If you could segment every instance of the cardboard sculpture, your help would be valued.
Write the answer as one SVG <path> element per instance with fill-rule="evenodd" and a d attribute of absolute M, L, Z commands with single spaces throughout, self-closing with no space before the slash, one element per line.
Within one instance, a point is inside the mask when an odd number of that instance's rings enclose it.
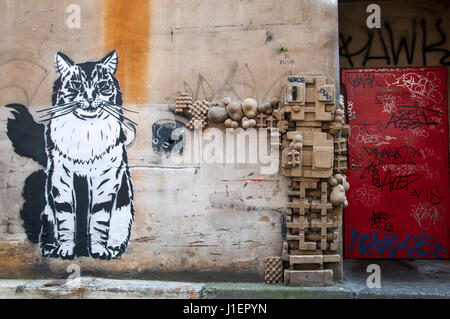
<path fill-rule="evenodd" d="M 284 85 L 283 99 L 273 98 L 268 102 L 261 104 L 249 97 L 242 102 L 224 98 L 222 102 L 226 108 L 227 116 L 223 125 L 228 128 L 248 127 L 278 129 L 280 136 L 281 158 L 281 173 L 289 178 L 288 189 L 288 203 L 284 209 L 286 233 L 283 243 L 281 257 L 268 257 L 265 262 L 265 283 L 274 283 L 284 278 L 285 285 L 306 286 L 324 286 L 333 284 L 333 270 L 331 264 L 341 262 L 340 246 L 342 219 L 342 209 L 348 205 L 345 194 L 349 187 L 344 175 L 347 170 L 347 139 L 350 133 L 349 126 L 344 123 L 344 108 L 342 103 L 337 104 L 334 82 L 322 75 L 306 75 L 297 77 L 288 77 Z M 200 121 L 201 126 L 205 128 L 207 119 L 204 112 L 208 105 L 205 101 L 185 105 L 189 99 L 186 95 L 181 95 L 177 101 L 178 109 L 193 117 L 186 127 L 192 129 L 192 120 Z"/>
<path fill-rule="evenodd" d="M 207 116 L 210 105 L 210 103 L 204 100 L 202 101 L 197 101 L 192 104 L 192 97 L 183 92 L 182 94 L 177 97 L 175 109 L 175 113 L 184 113 L 190 116 L 191 119 L 186 125 L 187 128 L 192 130 L 197 127 L 202 128 L 206 127 L 208 123 L 208 118 Z"/>
<path fill-rule="evenodd" d="M 236 101 L 232 101 L 228 102 L 229 101 L 225 100 L 224 103 L 226 106 L 227 112 L 230 118 L 234 121 L 239 121 L 244 117 L 244 113 L 242 108 L 242 104 L 240 102 Z"/>
<path fill-rule="evenodd" d="M 281 257 L 277 256 L 273 257 L 267 257 L 265 263 L 265 283 L 275 283 L 282 282 L 283 280 L 283 261 Z"/>
<path fill-rule="evenodd" d="M 182 93 L 182 94 L 178 96 L 176 101 L 175 112 L 178 113 L 184 113 L 192 104 L 192 96 L 191 96 L 187 93 Z"/>
<path fill-rule="evenodd" d="M 322 286 L 333 284 L 333 271 L 328 264 L 341 262 L 341 256 L 338 252 L 342 221 L 342 207 L 346 204 L 345 193 L 349 186 L 342 174 L 346 172 L 346 138 L 349 131 L 344 123 L 344 113 L 341 105 L 336 109 L 334 83 L 322 75 L 309 75 L 296 78 L 301 82 L 288 82 L 285 86 L 285 101 L 277 113 L 279 130 L 287 130 L 282 136 L 282 174 L 291 178 L 288 191 L 289 204 L 285 208 L 287 233 L 283 248 L 283 259 L 285 263 L 284 278 L 285 285 Z M 302 143 L 300 155 L 292 152 L 295 140 Z M 300 160 L 292 160 L 293 155 L 300 156 Z M 337 162 L 337 171 L 334 170 Z"/>
<path fill-rule="evenodd" d="M 227 118 L 227 113 L 225 108 L 221 106 L 215 105 L 213 105 L 213 106 L 209 108 L 207 117 L 208 117 L 209 122 L 216 123 L 223 123 Z"/>
<path fill-rule="evenodd" d="M 246 98 L 242 103 L 242 109 L 246 117 L 247 118 L 252 119 L 256 117 L 258 110 L 258 104 L 256 100 L 252 98 Z"/>

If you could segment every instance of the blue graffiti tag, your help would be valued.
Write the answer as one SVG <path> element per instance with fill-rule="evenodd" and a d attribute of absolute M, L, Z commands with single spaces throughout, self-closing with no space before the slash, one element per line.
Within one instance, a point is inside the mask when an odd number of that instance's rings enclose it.
<path fill-rule="evenodd" d="M 293 82 L 305 83 L 305 81 L 304 77 L 288 77 L 288 81 L 292 83 Z"/>
<path fill-rule="evenodd" d="M 348 249 L 349 253 L 353 251 L 355 242 L 358 246 L 359 252 L 363 258 L 367 254 L 376 257 L 383 257 L 386 249 L 388 250 L 389 258 L 394 258 L 396 255 L 398 250 L 404 248 L 408 254 L 408 258 L 414 258 L 413 252 L 416 251 L 418 257 L 423 257 L 430 255 L 436 258 L 444 258 L 439 255 L 439 251 L 446 252 L 446 250 L 437 242 L 432 243 L 435 239 L 427 236 L 423 231 L 420 235 L 413 235 L 414 243 L 411 247 L 406 246 L 410 242 L 411 235 L 407 234 L 404 242 L 395 241 L 399 235 L 388 234 L 384 234 L 384 239 L 378 237 L 377 232 L 373 231 L 373 238 L 370 242 L 370 235 L 366 234 L 358 234 L 351 226 L 351 243 Z M 423 250 L 423 245 L 432 248 L 433 252 L 427 252 Z M 370 251 L 372 248 L 378 252 L 379 256 L 376 256 L 374 251 Z"/>
<path fill-rule="evenodd" d="M 327 91 L 323 88 L 322 87 L 319 91 L 319 93 L 320 93 L 327 99 L 331 99 L 331 97 Z"/>

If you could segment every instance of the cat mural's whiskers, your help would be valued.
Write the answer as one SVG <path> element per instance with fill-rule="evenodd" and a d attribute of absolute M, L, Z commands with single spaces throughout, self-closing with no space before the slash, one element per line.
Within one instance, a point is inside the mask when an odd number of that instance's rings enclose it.
<path fill-rule="evenodd" d="M 114 108 L 120 109 L 126 111 L 138 114 L 139 112 L 132 110 L 126 108 L 122 106 L 118 106 L 107 101 L 104 101 L 104 105 L 105 104 Z"/>
<path fill-rule="evenodd" d="M 124 117 L 122 114 L 118 113 L 113 113 L 113 111 L 109 109 L 108 110 L 105 105 L 101 108 L 107 113 L 114 118 L 121 124 L 128 128 L 129 130 L 134 131 L 134 129 L 128 124 L 123 120 L 125 119 L 133 123 L 133 124 L 136 123 L 132 121 Z M 134 124 L 136 125 L 138 124 Z M 116 115 L 117 114 L 119 115 Z"/>
<path fill-rule="evenodd" d="M 47 113 L 39 117 L 39 121 L 45 121 L 49 120 L 53 118 L 59 117 L 59 115 L 65 115 L 70 113 L 74 111 L 73 110 L 77 108 L 78 104 L 78 102 L 72 102 L 64 104 L 55 106 L 50 108 L 39 110 L 36 112 L 45 112 Z M 64 112 L 64 113 L 65 114 L 61 113 L 60 112 Z"/>
<path fill-rule="evenodd" d="M 54 119 L 62 116 L 67 115 L 73 112 L 79 106 L 74 106 L 70 107 L 67 107 L 63 109 L 59 110 L 55 110 L 54 112 L 40 117 L 39 120 L 41 122 L 45 122 L 45 121 Z M 62 112 L 63 113 L 58 113 L 58 112 Z M 43 118 L 46 117 L 48 118 Z"/>
<path fill-rule="evenodd" d="M 137 123 L 125 116 L 120 112 L 116 109 L 110 106 L 104 105 L 103 108 L 105 111 L 111 114 L 110 112 L 112 112 L 121 118 L 125 119 L 133 124 L 137 126 Z"/>
<path fill-rule="evenodd" d="M 38 113 L 47 111 L 52 112 L 57 111 L 64 108 L 73 106 L 79 103 L 76 101 L 73 102 L 71 102 L 63 104 L 53 106 L 49 108 L 43 109 L 37 111 Z"/>

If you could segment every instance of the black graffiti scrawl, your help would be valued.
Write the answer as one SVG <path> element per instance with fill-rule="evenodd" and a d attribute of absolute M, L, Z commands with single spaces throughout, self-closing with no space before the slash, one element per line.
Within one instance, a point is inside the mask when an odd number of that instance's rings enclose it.
<path fill-rule="evenodd" d="M 31 158 L 44 167 L 27 178 L 23 189 L 24 203 L 21 213 L 28 239 L 34 243 L 38 244 L 43 256 L 69 259 L 79 256 L 87 256 L 104 259 L 118 258 L 127 248 L 134 216 L 133 197 L 133 188 L 127 161 L 126 148 L 135 135 L 135 123 L 123 115 L 122 98 L 118 80 L 114 77 L 118 64 L 118 56 L 116 51 L 112 51 L 99 61 L 76 64 L 64 54 L 56 53 L 55 63 L 60 76 L 53 85 L 52 107 L 38 111 L 42 114 L 38 124 L 24 105 L 16 104 L 7 105 L 12 111 L 14 118 L 8 119 L 7 133 L 17 154 Z"/>

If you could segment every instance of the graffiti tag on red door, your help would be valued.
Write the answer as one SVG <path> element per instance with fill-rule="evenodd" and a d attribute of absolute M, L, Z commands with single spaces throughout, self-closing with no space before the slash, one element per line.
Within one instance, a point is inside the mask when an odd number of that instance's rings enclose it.
<path fill-rule="evenodd" d="M 351 132 L 349 140 L 349 164 L 348 177 L 351 187 L 349 194 L 349 206 L 345 212 L 345 257 L 350 258 L 446 258 L 448 254 L 449 175 L 448 166 L 448 137 L 446 83 L 446 69 L 442 67 L 435 68 L 353 69 L 342 70 L 342 81 Z"/>

